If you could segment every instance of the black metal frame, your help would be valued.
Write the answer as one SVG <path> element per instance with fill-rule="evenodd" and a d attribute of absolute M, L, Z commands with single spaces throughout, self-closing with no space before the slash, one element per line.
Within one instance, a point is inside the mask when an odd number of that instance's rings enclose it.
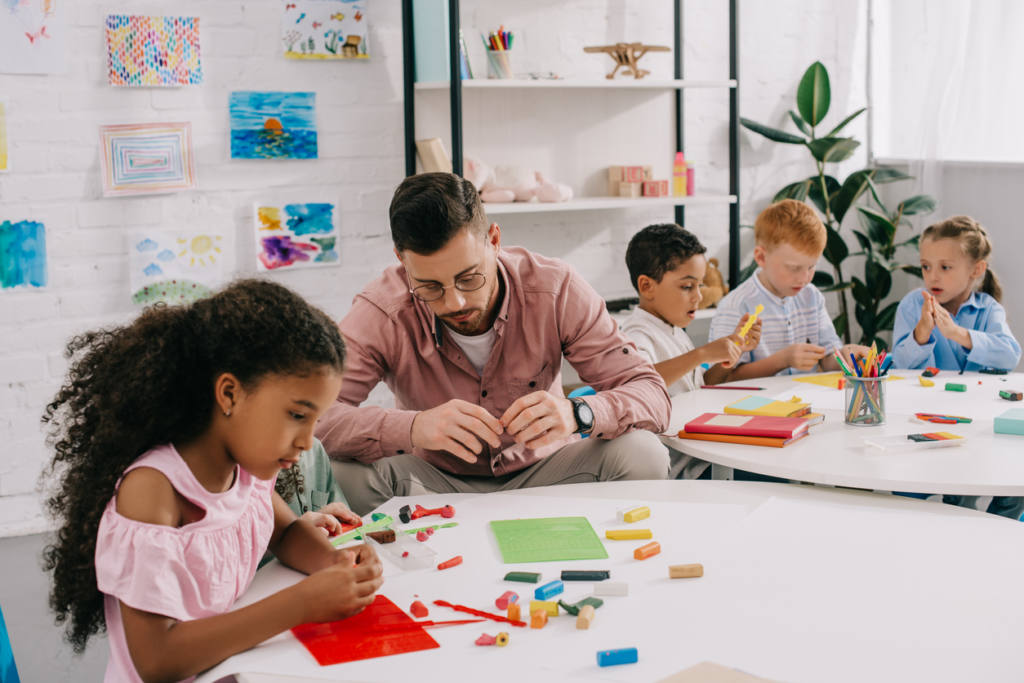
<path fill-rule="evenodd" d="M 729 285 L 734 288 L 740 270 L 739 143 L 738 26 L 737 0 L 729 0 L 729 79 L 736 82 L 729 94 L 729 194 L 736 197 L 736 201 L 729 204 L 729 242 L 728 257 Z M 452 159 L 453 173 L 463 175 L 462 93 L 459 0 L 448 0 L 449 27 L 450 105 Z M 404 80 L 405 165 L 407 177 L 416 173 L 415 130 L 415 84 L 416 80 L 414 51 L 413 0 L 402 0 Z M 681 80 L 684 74 L 682 0 L 672 0 L 674 9 L 674 77 Z M 683 151 L 684 143 L 683 113 L 684 109 L 683 87 L 675 89 L 675 125 L 676 151 Z M 684 225 L 685 207 L 679 204 L 675 209 L 675 222 Z"/>

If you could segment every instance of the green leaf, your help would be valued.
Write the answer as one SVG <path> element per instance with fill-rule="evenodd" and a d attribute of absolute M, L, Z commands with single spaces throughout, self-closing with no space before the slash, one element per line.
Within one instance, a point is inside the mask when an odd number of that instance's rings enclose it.
<path fill-rule="evenodd" d="M 867 230 L 867 234 L 878 248 L 889 246 L 896 231 L 896 226 L 884 215 L 870 209 L 863 207 L 857 207 L 860 214 L 858 217 L 861 223 Z"/>
<path fill-rule="evenodd" d="M 862 342 L 866 340 L 874 338 L 874 318 L 870 314 L 866 308 L 859 304 L 855 308 L 855 316 L 862 329 Z"/>
<path fill-rule="evenodd" d="M 852 230 L 855 236 L 864 252 L 868 253 L 873 250 L 873 246 L 869 237 L 862 232 L 857 230 Z"/>
<path fill-rule="evenodd" d="M 789 114 L 792 120 L 799 130 L 808 136 L 813 136 L 811 129 L 803 119 L 794 110 L 789 110 Z"/>
<path fill-rule="evenodd" d="M 830 226 L 826 225 L 827 237 L 827 242 L 823 254 L 827 261 L 834 266 L 838 266 L 849 255 L 849 250 L 845 242 L 840 234 Z"/>
<path fill-rule="evenodd" d="M 827 286 L 818 288 L 822 293 L 836 292 L 840 292 L 851 288 L 853 283 L 847 282 L 842 282 Z"/>
<path fill-rule="evenodd" d="M 863 282 L 855 276 L 851 278 L 852 284 L 852 293 L 855 301 L 858 302 L 858 306 L 859 306 L 870 301 L 871 297 L 869 291 Z"/>
<path fill-rule="evenodd" d="M 753 260 L 739 271 L 737 278 L 737 286 L 748 279 L 756 270 L 758 266 L 756 262 Z"/>
<path fill-rule="evenodd" d="M 876 307 L 878 302 L 886 298 L 891 290 L 892 280 L 890 271 L 876 261 L 870 260 L 865 263 L 865 283 L 872 296 L 872 300 L 870 308 L 873 311 Z"/>
<path fill-rule="evenodd" d="M 805 201 L 812 183 L 813 179 L 809 179 L 802 181 L 796 182 L 786 186 L 776 193 L 773 199 L 773 203 L 784 199 L 794 199 L 800 201 Z"/>
<path fill-rule="evenodd" d="M 886 215 L 890 215 L 889 211 L 880 197 L 877 188 L 876 183 L 872 180 L 869 186 L 872 197 L 875 202 L 880 209 L 882 213 Z"/>
<path fill-rule="evenodd" d="M 847 117 L 828 133 L 825 137 L 833 137 L 843 128 L 854 119 L 865 111 L 866 111 L 866 107 L 858 110 Z"/>
<path fill-rule="evenodd" d="M 902 242 L 895 245 L 897 247 L 918 247 L 921 238 L 921 234 L 917 234 Z"/>
<path fill-rule="evenodd" d="M 917 265 L 906 265 L 901 267 L 901 269 L 923 280 L 923 275 L 921 267 Z"/>
<path fill-rule="evenodd" d="M 742 125 L 748 129 L 761 135 L 773 141 L 790 144 L 806 144 L 805 138 L 763 125 L 749 119 L 741 117 L 740 121 Z"/>
<path fill-rule="evenodd" d="M 847 331 L 847 319 L 845 313 L 841 313 L 833 319 L 833 325 L 839 337 L 844 337 Z"/>
<path fill-rule="evenodd" d="M 830 90 L 829 77 L 826 69 L 820 61 L 816 61 L 807 70 L 801 79 L 797 91 L 797 101 L 798 109 L 803 119 L 813 127 L 818 125 L 824 118 L 828 111 L 830 103 Z"/>
<path fill-rule="evenodd" d="M 813 140 L 806 143 L 815 159 L 824 163 L 835 163 L 850 158 L 860 143 L 852 138 L 843 138 L 827 137 Z"/>
<path fill-rule="evenodd" d="M 836 194 L 831 206 L 832 212 L 838 222 L 841 223 L 849 209 L 870 186 L 873 169 L 863 169 L 850 174 L 843 183 L 840 190 Z"/>
<path fill-rule="evenodd" d="M 900 203 L 899 207 L 902 211 L 902 215 L 913 215 L 921 213 L 929 213 L 935 210 L 936 203 L 935 199 L 929 195 L 922 194 L 913 196 Z"/>
<path fill-rule="evenodd" d="M 814 274 L 812 280 L 812 284 L 819 288 L 819 289 L 826 286 L 830 286 L 834 284 L 834 277 L 829 272 L 817 270 Z"/>
<path fill-rule="evenodd" d="M 880 311 L 875 318 L 875 327 L 876 333 L 880 331 L 887 331 L 893 329 L 895 314 L 897 310 L 899 302 L 892 302 Z"/>
<path fill-rule="evenodd" d="M 875 170 L 873 177 L 873 182 L 880 184 L 884 184 L 902 180 L 910 179 L 914 177 L 901 170 L 890 167 L 880 167 Z"/>
<path fill-rule="evenodd" d="M 831 206 L 832 198 L 839 192 L 840 188 L 839 182 L 832 176 L 825 175 L 824 177 L 826 188 L 828 195 L 828 210 L 827 212 L 825 198 L 822 191 L 821 180 L 819 177 L 815 176 L 809 179 L 811 183 L 808 195 L 812 201 L 817 207 L 821 213 L 827 215 L 831 213 Z"/>

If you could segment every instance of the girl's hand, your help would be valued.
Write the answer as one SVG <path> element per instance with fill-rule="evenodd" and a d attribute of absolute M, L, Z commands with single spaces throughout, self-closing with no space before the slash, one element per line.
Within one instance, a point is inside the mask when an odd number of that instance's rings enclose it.
<path fill-rule="evenodd" d="M 373 602 L 376 593 L 383 581 L 381 563 L 372 548 L 363 545 L 352 548 L 336 551 L 334 564 L 311 575 L 298 584 L 299 598 L 306 607 L 305 622 L 326 622 L 340 620 L 358 613 Z"/>
<path fill-rule="evenodd" d="M 324 531 L 329 536 L 334 536 L 341 532 L 341 522 L 348 524 L 357 525 L 361 523 L 361 518 L 350 510 L 344 503 L 335 502 L 327 505 L 314 512 L 308 512 L 302 515 L 301 519 L 305 520 Z"/>
<path fill-rule="evenodd" d="M 920 318 L 914 329 L 914 339 L 920 345 L 924 345 L 928 343 L 936 323 L 935 311 L 942 307 L 936 306 L 934 298 L 929 292 L 924 291 L 922 309 Z"/>
<path fill-rule="evenodd" d="M 967 349 L 971 349 L 973 345 L 969 334 L 967 330 L 956 323 L 949 312 L 944 307 L 936 306 L 934 315 L 935 325 L 941 335 L 954 342 L 958 343 Z"/>

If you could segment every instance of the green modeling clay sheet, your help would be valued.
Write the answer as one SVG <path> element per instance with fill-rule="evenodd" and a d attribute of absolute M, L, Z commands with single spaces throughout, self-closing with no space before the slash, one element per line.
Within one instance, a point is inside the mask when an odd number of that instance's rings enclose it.
<path fill-rule="evenodd" d="M 552 517 L 490 521 L 491 527 L 495 534 L 505 564 L 535 562 L 602 559 L 608 558 L 607 551 L 586 517 Z"/>

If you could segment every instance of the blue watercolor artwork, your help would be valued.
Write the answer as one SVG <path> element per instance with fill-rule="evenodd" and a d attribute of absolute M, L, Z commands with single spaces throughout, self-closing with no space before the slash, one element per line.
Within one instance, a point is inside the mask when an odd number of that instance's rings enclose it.
<path fill-rule="evenodd" d="M 43 288 L 47 283 L 47 270 L 45 228 L 42 223 L 31 221 L 2 221 L 0 225 L 0 289 L 27 288 Z"/>
<path fill-rule="evenodd" d="M 295 203 L 280 205 L 257 204 L 254 212 L 258 267 L 262 270 L 292 269 L 312 266 L 337 265 L 341 262 L 337 248 L 339 235 L 336 219 L 336 205 L 328 202 L 315 203 Z"/>
<path fill-rule="evenodd" d="M 317 132 L 315 118 L 315 92 L 277 92 L 237 91 L 230 94 L 231 157 L 237 159 L 318 159 Z"/>

